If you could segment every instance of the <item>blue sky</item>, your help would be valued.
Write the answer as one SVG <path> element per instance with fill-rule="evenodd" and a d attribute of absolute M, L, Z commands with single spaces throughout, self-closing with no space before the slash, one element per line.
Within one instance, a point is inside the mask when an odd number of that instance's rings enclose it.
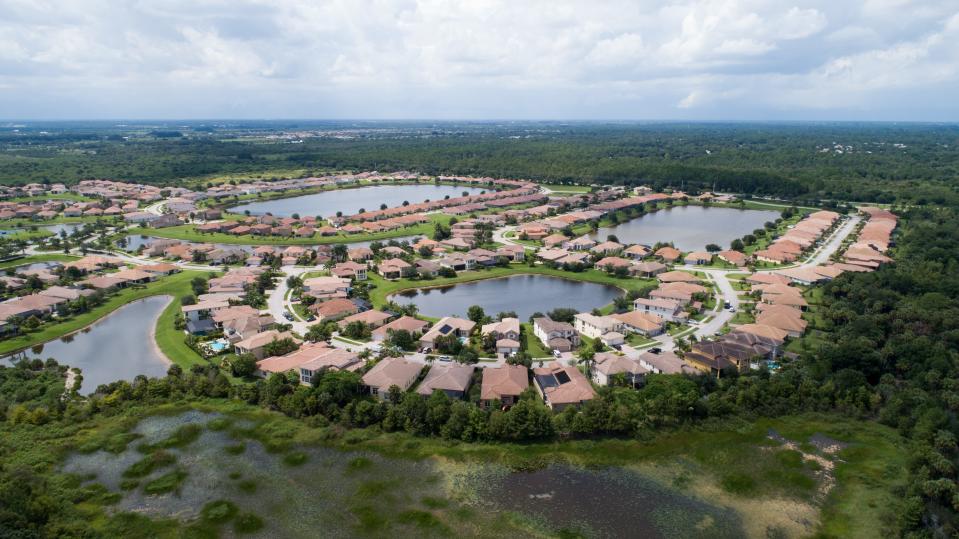
<path fill-rule="evenodd" d="M 0 119 L 189 118 L 553 119 L 878 120 L 959 121 L 959 2 L 892 0 L 796 2 L 733 0 L 646 1 L 474 0 L 457 2 L 372 0 L 300 1 L 175 0 L 101 1 L 0 0 Z"/>

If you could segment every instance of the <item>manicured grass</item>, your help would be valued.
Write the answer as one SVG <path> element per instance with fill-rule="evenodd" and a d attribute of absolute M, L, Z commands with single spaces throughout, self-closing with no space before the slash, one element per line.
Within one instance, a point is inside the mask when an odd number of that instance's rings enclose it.
<path fill-rule="evenodd" d="M 20 335 L 0 342 L 0 354 L 10 353 L 58 338 L 83 328 L 126 304 L 139 299 L 160 295 L 171 295 L 174 299 L 173 304 L 179 304 L 179 298 L 183 295 L 191 293 L 189 283 L 192 278 L 204 273 L 187 271 L 166 277 L 142 287 L 124 289 L 113 295 L 102 304 L 91 310 L 58 323 L 46 324 L 36 331 L 25 335 Z M 165 354 L 167 353 L 160 340 L 158 331 L 158 342 Z M 167 355 L 171 360 L 178 361 L 177 356 Z M 169 305 L 164 314 L 170 310 Z M 169 325 L 172 327 L 172 318 Z M 161 321 L 165 317 L 161 315 Z"/>
<path fill-rule="evenodd" d="M 340 234 L 333 236 L 316 236 L 308 238 L 263 236 L 238 236 L 222 233 L 200 233 L 195 230 L 195 225 L 190 224 L 158 229 L 150 229 L 145 235 L 202 243 L 215 243 L 249 245 L 308 245 L 349 243 L 380 240 L 384 241 L 393 238 L 415 235 L 431 235 L 437 222 L 445 225 L 450 222 L 451 216 L 443 214 L 429 214 L 430 222 L 422 224 L 384 232 L 364 234 Z"/>
<path fill-rule="evenodd" d="M 553 191 L 571 193 L 587 193 L 591 191 L 591 187 L 587 185 L 573 185 L 551 184 L 540 184 L 541 186 Z"/>
<path fill-rule="evenodd" d="M 70 217 L 58 216 L 51 219 L 39 220 L 35 220 L 24 218 L 18 218 L 6 220 L 0 220 L 0 228 L 19 228 L 33 226 L 41 226 L 57 224 L 94 223 L 99 220 L 109 223 L 115 222 L 113 217 L 108 218 L 92 216 Z M 117 219 L 116 222 L 123 222 L 122 219 Z"/>
<path fill-rule="evenodd" d="M 19 240 L 35 240 L 47 237 L 52 236 L 53 232 L 43 229 L 31 230 L 24 228 L 20 229 L 17 229 L 12 233 L 4 235 L 3 238 L 8 241 Z"/>
<path fill-rule="evenodd" d="M 496 267 L 480 270 L 459 272 L 456 277 L 418 280 L 402 279 L 394 281 L 388 281 L 375 274 L 369 274 L 369 282 L 375 286 L 370 291 L 370 301 L 379 308 L 387 303 L 389 295 L 405 290 L 416 288 L 441 286 L 513 275 L 531 274 L 546 275 L 580 281 L 611 285 L 627 290 L 639 290 L 656 283 L 653 279 L 619 278 L 602 271 L 593 269 L 577 272 L 571 272 L 539 266 L 531 267 L 524 263 L 519 263 L 504 267 Z"/>
<path fill-rule="evenodd" d="M 535 358 L 552 357 L 550 351 L 546 349 L 544 344 L 534 335 L 532 323 L 522 323 L 522 335 L 525 345 L 525 350 L 531 357 Z"/>
<path fill-rule="evenodd" d="M 75 193 L 68 193 L 48 194 L 37 196 L 29 196 L 15 197 L 7 200 L 10 202 L 28 202 L 37 201 L 60 200 L 83 201 L 92 201 L 95 199 Z"/>
<path fill-rule="evenodd" d="M 656 340 L 642 335 L 638 333 L 631 333 L 626 337 L 626 342 L 630 345 L 636 347 L 641 347 L 651 345 L 657 342 Z"/>
<path fill-rule="evenodd" d="M 4 262 L 0 262 L 0 270 L 36 263 L 47 262 L 67 262 L 77 260 L 76 256 L 61 254 L 54 254 L 33 255 Z"/>

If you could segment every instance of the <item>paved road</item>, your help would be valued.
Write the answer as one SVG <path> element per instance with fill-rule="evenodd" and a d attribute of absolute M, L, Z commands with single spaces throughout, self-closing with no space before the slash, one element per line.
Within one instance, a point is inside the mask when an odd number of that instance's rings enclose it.
<path fill-rule="evenodd" d="M 506 233 L 515 231 L 519 227 L 515 226 L 508 226 L 510 225 L 494 229 L 492 236 L 492 241 L 498 243 L 509 245 L 522 245 L 517 242 L 510 239 L 505 236 Z"/>
<path fill-rule="evenodd" d="M 277 323 L 292 324 L 293 331 L 302 335 L 305 334 L 310 324 L 298 317 L 292 307 L 291 303 L 287 297 L 287 293 L 289 289 L 287 285 L 287 277 L 292 276 L 301 276 L 310 271 L 314 271 L 316 268 L 290 266 L 285 266 L 280 269 L 283 274 L 278 280 L 276 287 L 269 295 L 267 299 L 267 309 L 269 314 L 273 316 Z M 287 311 L 294 314 L 294 319 L 292 322 L 286 319 L 282 314 Z"/>

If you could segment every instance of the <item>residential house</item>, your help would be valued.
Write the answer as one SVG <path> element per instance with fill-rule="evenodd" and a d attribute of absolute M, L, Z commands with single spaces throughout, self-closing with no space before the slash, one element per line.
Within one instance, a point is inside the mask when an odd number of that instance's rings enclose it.
<path fill-rule="evenodd" d="M 688 319 L 688 315 L 683 311 L 681 303 L 676 301 L 661 299 L 636 298 L 633 302 L 634 310 L 659 316 L 664 320 L 668 322 L 684 322 Z"/>
<path fill-rule="evenodd" d="M 420 339 L 420 343 L 424 346 L 435 348 L 435 339 L 441 336 L 445 336 L 452 335 L 458 338 L 467 338 L 475 326 L 475 323 L 469 320 L 453 317 L 444 317 L 434 324 Z"/>
<path fill-rule="evenodd" d="M 636 244 L 628 247 L 623 251 L 623 255 L 628 257 L 634 260 L 640 260 L 650 255 L 652 251 L 649 247 L 640 244 Z"/>
<path fill-rule="evenodd" d="M 678 356 L 674 352 L 668 351 L 656 352 L 648 351 L 641 354 L 638 359 L 639 364 L 653 373 L 658 374 L 698 374 L 698 370 L 688 365 Z"/>
<path fill-rule="evenodd" d="M 441 391 L 451 398 L 456 399 L 463 399 L 469 387 L 474 369 L 472 365 L 453 363 L 442 364 L 434 362 L 424 379 L 418 386 L 416 391 L 419 395 L 428 396 L 435 391 Z"/>
<path fill-rule="evenodd" d="M 631 273 L 636 276 L 648 278 L 654 277 L 666 271 L 668 266 L 659 262 L 651 261 L 649 262 L 640 262 L 634 263 L 631 267 Z"/>
<path fill-rule="evenodd" d="M 664 328 L 664 320 L 661 316 L 649 312 L 637 310 L 628 311 L 628 312 L 610 315 L 613 318 L 619 320 L 622 324 L 622 331 L 629 333 L 638 333 L 642 335 L 650 337 L 658 335 L 662 333 Z"/>
<path fill-rule="evenodd" d="M 672 247 L 667 246 L 659 249 L 655 251 L 655 256 L 660 258 L 663 262 L 668 263 L 674 263 L 678 261 L 682 256 L 682 252 Z"/>
<path fill-rule="evenodd" d="M 598 384 L 604 386 L 610 386 L 614 376 L 622 376 L 626 383 L 633 387 L 640 387 L 645 381 L 645 376 L 649 371 L 636 360 L 611 352 L 601 352 L 595 354 L 590 370 L 593 381 Z"/>
<path fill-rule="evenodd" d="M 367 266 L 353 261 L 348 261 L 337 264 L 332 267 L 331 272 L 334 276 L 341 278 L 355 279 L 357 281 L 363 281 L 367 280 Z"/>
<path fill-rule="evenodd" d="M 380 342 L 384 340 L 388 337 L 390 331 L 395 331 L 404 330 L 415 336 L 424 333 L 429 326 L 428 322 L 408 316 L 404 316 L 387 323 L 373 330 L 372 335 L 372 340 L 376 342 Z"/>
<path fill-rule="evenodd" d="M 579 338 L 574 326 L 568 323 L 564 322 L 555 321 L 548 317 L 540 317 L 533 320 L 534 335 L 538 338 L 551 350 L 562 352 L 568 352 L 579 344 Z"/>
<path fill-rule="evenodd" d="M 263 332 L 255 334 L 234 344 L 234 351 L 238 354 L 243 354 L 250 353 L 258 360 L 263 359 L 266 353 L 265 347 L 274 341 L 284 340 L 288 338 L 293 339 L 292 333 L 288 332 L 280 332 L 276 330 L 268 330 Z"/>
<path fill-rule="evenodd" d="M 504 407 L 512 406 L 529 386 L 528 371 L 526 367 L 519 365 L 511 365 L 505 364 L 497 367 L 488 367 L 483 369 L 482 378 L 480 403 L 482 407 L 489 408 L 494 401 L 499 401 L 500 405 Z"/>
<path fill-rule="evenodd" d="M 387 399 L 391 386 L 397 386 L 401 391 L 405 391 L 415 383 L 423 367 L 421 363 L 416 363 L 403 358 L 389 357 L 381 360 L 368 371 L 362 378 L 363 384 L 368 387 L 371 394 L 383 400 Z"/>
<path fill-rule="evenodd" d="M 547 405 L 554 411 L 560 411 L 569 406 L 575 406 L 595 398 L 596 394 L 586 377 L 575 367 L 559 365 L 554 362 L 551 366 L 533 369 L 534 383 Z"/>
<path fill-rule="evenodd" d="M 338 326 L 342 329 L 354 322 L 360 322 L 375 329 L 383 325 L 393 317 L 392 314 L 377 310 L 373 309 L 347 316 L 338 322 Z"/>
<path fill-rule="evenodd" d="M 578 333 L 592 339 L 597 339 L 611 332 L 621 332 L 623 324 L 620 320 L 610 316 L 597 316 L 590 313 L 580 313 L 575 315 L 574 320 L 574 327 Z"/>
<path fill-rule="evenodd" d="M 352 300 L 342 297 L 336 297 L 317 303 L 315 303 L 309 307 L 310 312 L 315 313 L 318 322 L 336 321 L 353 314 L 359 312 L 359 308 Z"/>
<path fill-rule="evenodd" d="M 683 258 L 686 264 L 693 265 L 707 265 L 712 262 L 713 256 L 711 253 L 704 251 L 693 251 L 684 256 Z"/>
<path fill-rule="evenodd" d="M 481 329 L 481 334 L 485 336 L 490 334 L 494 335 L 497 339 L 506 339 L 519 340 L 520 336 L 520 329 L 521 325 L 518 318 L 506 317 L 499 321 L 483 325 Z"/>

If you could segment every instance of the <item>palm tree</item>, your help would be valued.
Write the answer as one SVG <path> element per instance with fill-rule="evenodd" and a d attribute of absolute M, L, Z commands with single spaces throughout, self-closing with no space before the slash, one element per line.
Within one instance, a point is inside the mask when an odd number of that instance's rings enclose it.
<path fill-rule="evenodd" d="M 588 345 L 582 348 L 579 353 L 580 358 L 578 363 L 584 366 L 588 377 L 591 377 L 592 368 L 595 363 L 594 356 L 595 358 L 595 351 L 592 346 Z"/>

